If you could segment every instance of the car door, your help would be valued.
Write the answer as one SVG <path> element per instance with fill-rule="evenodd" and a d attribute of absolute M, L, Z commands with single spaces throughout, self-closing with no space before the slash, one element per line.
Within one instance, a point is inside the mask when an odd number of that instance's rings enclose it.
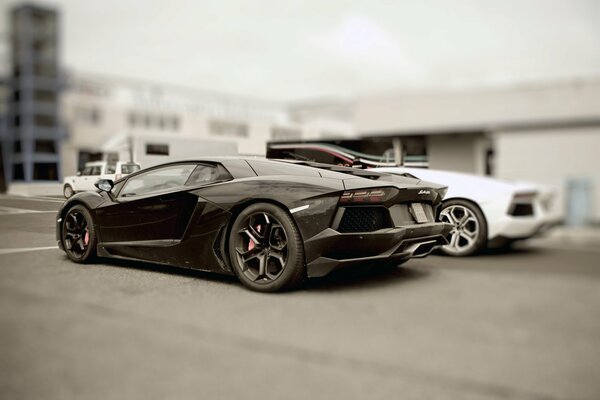
<path fill-rule="evenodd" d="M 86 166 L 81 172 L 81 173 L 74 177 L 73 180 L 73 189 L 78 192 L 87 190 L 87 183 L 86 183 L 90 176 L 92 171 L 92 167 L 90 166 Z"/>
<path fill-rule="evenodd" d="M 151 169 L 142 173 L 135 175 L 126 180 L 113 201 L 107 203 L 97 209 L 98 225 L 102 242 L 128 242 L 169 241 L 174 239 L 180 213 L 189 208 L 189 201 L 198 201 L 194 196 L 189 194 L 185 183 L 197 164 L 174 164 Z"/>
<path fill-rule="evenodd" d="M 96 190 L 95 184 L 97 180 L 101 178 L 102 166 L 100 165 L 95 165 L 97 166 L 92 166 L 89 176 L 84 176 L 84 190 L 88 191 L 92 191 Z"/>

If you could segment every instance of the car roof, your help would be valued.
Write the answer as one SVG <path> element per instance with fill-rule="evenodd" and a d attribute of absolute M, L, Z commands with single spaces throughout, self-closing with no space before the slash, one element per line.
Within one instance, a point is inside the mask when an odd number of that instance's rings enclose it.
<path fill-rule="evenodd" d="M 295 173 L 290 173 L 290 169 L 297 168 L 297 175 L 316 176 L 321 176 L 319 169 L 306 165 L 296 165 L 285 160 L 274 160 L 263 157 L 215 156 L 210 157 L 200 158 L 196 159 L 180 160 L 153 166 L 134 173 L 129 176 L 134 176 L 151 169 L 156 169 L 166 167 L 173 165 L 188 164 L 216 163 L 221 164 L 228 169 L 233 168 L 239 172 L 239 164 L 229 162 L 244 162 L 242 168 L 248 172 L 253 176 L 284 175 L 295 175 Z M 335 177 L 339 179 L 347 179 L 349 175 L 334 171 L 329 171 L 329 177 Z M 234 178 L 246 177 L 251 176 L 244 173 L 240 175 L 230 170 Z M 270 171 L 272 168 L 273 173 L 265 173 L 265 167 Z M 281 166 L 287 167 L 282 169 Z"/>

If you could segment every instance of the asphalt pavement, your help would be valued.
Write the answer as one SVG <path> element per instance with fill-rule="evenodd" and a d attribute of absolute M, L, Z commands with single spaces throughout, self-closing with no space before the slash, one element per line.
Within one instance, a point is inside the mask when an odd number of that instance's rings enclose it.
<path fill-rule="evenodd" d="M 281 294 L 260 294 L 246 290 L 233 278 L 142 263 L 104 260 L 84 266 L 69 262 L 54 241 L 54 220 L 60 199 L 0 196 L 0 399 L 255 399 L 600 399 L 600 246 L 592 244 L 563 246 L 557 241 L 534 240 L 511 251 L 496 251 L 465 259 L 436 256 L 410 261 L 399 268 L 382 268 L 376 265 L 309 281 L 303 290 Z"/>

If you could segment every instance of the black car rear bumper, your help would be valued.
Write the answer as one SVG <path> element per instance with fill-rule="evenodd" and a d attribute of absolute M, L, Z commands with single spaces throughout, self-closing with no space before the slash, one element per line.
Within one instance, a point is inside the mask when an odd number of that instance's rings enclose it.
<path fill-rule="evenodd" d="M 338 268 L 379 260 L 400 261 L 415 257 L 423 257 L 427 255 L 437 247 L 449 243 L 445 239 L 452 229 L 454 225 L 443 223 L 427 223 L 393 228 L 383 229 L 377 231 L 360 233 L 341 233 L 329 227 L 313 237 L 305 241 L 305 247 L 307 266 L 308 277 L 321 277 Z"/>

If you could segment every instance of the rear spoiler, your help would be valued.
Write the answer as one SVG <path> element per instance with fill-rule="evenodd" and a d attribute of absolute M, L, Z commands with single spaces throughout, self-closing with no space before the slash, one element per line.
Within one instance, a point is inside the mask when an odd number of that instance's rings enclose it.
<path fill-rule="evenodd" d="M 377 172 L 369 170 L 355 168 L 308 161 L 301 160 L 279 159 L 275 159 L 277 161 L 306 166 L 355 176 L 375 180 L 382 178 L 400 175 L 409 178 L 420 179 L 408 173 L 393 174 L 382 172 Z"/>

